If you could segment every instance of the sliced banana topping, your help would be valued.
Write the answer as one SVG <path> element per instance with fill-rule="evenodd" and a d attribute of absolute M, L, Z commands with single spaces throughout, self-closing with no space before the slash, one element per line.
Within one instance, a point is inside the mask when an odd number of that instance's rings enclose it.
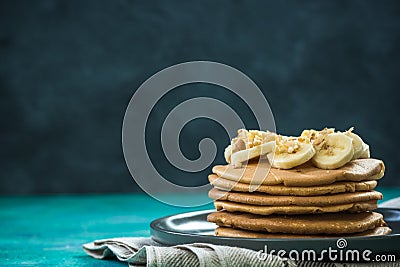
<path fill-rule="evenodd" d="M 313 142 L 316 149 L 315 155 L 312 159 L 312 163 L 317 167 L 323 169 L 334 169 L 339 168 L 346 164 L 353 158 L 354 152 L 353 144 L 352 143 L 353 139 L 345 134 L 343 133 L 332 133 L 328 134 L 323 134 L 319 140 L 319 142 Z"/>
<path fill-rule="evenodd" d="M 241 167 L 242 163 L 254 158 L 262 156 L 273 151 L 274 147 L 275 135 L 277 134 L 267 131 L 252 130 L 238 129 L 238 136 L 232 139 L 231 144 L 225 150 L 224 155 L 227 162 L 230 163 L 236 167 Z"/>
<path fill-rule="evenodd" d="M 361 154 L 359 158 L 370 158 L 370 149 L 368 144 L 363 143 L 363 149 Z"/>
<path fill-rule="evenodd" d="M 352 138 L 352 143 L 354 151 L 354 154 L 352 159 L 359 159 L 363 151 L 363 145 L 364 143 L 360 136 L 356 135 L 358 134 L 353 133 L 354 128 L 352 127 L 347 131 L 345 133 L 346 135 Z"/>
<path fill-rule="evenodd" d="M 232 147 L 232 145 L 229 145 L 229 146 L 225 148 L 224 152 L 224 156 L 227 163 L 231 163 Z"/>
<path fill-rule="evenodd" d="M 293 137 L 277 136 L 276 141 L 275 152 L 266 155 L 273 168 L 290 169 L 297 166 L 303 164 L 311 159 L 315 154 L 315 150 L 313 146 L 310 142 L 300 142 L 299 138 Z"/>
<path fill-rule="evenodd" d="M 369 158 L 370 154 L 369 145 L 363 142 L 360 136 L 353 132 L 353 127 L 344 132 L 338 132 L 333 128 L 326 128 L 320 131 L 311 129 L 303 131 L 299 137 L 283 136 L 268 131 L 248 130 L 242 129 L 238 130 L 238 136 L 232 139 L 231 144 L 225 149 L 224 154 L 226 161 L 236 167 L 241 167 L 244 162 L 258 157 L 267 158 L 273 168 L 290 169 L 310 161 L 317 167 L 323 169 L 334 169 L 339 168 L 352 160 L 360 158 Z"/>
<path fill-rule="evenodd" d="M 253 147 L 245 150 L 238 151 L 232 154 L 231 157 L 231 163 L 236 167 L 241 167 L 243 162 L 265 155 L 273 151 L 275 143 L 272 141 L 259 145 Z"/>

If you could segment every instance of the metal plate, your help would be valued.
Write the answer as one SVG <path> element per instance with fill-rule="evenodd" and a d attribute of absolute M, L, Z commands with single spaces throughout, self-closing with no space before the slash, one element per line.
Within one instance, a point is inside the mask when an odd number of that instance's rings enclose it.
<path fill-rule="evenodd" d="M 338 238 L 301 238 L 297 239 L 289 238 L 235 238 L 214 236 L 215 224 L 207 221 L 207 215 L 216 210 L 205 210 L 179 214 L 165 217 L 155 220 L 151 224 L 151 235 L 154 240 L 167 245 L 172 245 L 192 243 L 208 243 L 220 245 L 236 246 L 256 250 L 256 251 L 268 249 L 268 251 L 274 250 L 277 251 L 282 249 L 288 252 L 292 250 L 300 251 L 312 249 L 318 253 L 325 249 L 338 249 L 337 244 Z M 382 236 L 358 237 L 346 237 L 347 244 L 344 249 L 348 250 L 352 249 L 356 249 L 360 251 L 371 250 L 373 254 L 390 253 L 400 255 L 400 209 L 381 208 L 375 211 L 383 214 L 385 220 L 393 231 L 390 235 Z"/>

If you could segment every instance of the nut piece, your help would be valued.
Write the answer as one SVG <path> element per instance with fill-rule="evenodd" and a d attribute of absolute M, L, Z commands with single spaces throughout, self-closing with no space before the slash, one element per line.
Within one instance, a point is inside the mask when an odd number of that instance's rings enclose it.
<path fill-rule="evenodd" d="M 288 153 L 290 154 L 295 153 L 300 150 L 301 143 L 297 137 L 290 137 L 279 135 L 277 135 L 275 140 L 276 144 L 275 149 L 275 153 Z"/>
<path fill-rule="evenodd" d="M 327 135 L 335 132 L 335 129 L 333 128 L 325 128 L 322 130 L 318 131 L 313 129 L 307 130 L 303 130 L 299 139 L 300 142 L 310 143 L 310 142 L 315 146 L 317 147 L 321 145 L 325 142 L 326 136 Z"/>

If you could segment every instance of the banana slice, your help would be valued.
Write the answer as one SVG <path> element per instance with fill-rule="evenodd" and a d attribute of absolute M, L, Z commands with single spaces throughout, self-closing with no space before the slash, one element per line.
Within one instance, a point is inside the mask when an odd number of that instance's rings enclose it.
<path fill-rule="evenodd" d="M 272 152 L 274 149 L 275 141 L 271 141 L 264 144 L 258 145 L 248 149 L 242 150 L 232 153 L 230 159 L 230 163 L 236 167 L 241 167 L 241 163 L 249 160 Z"/>
<path fill-rule="evenodd" d="M 237 137 L 233 138 L 230 145 L 226 148 L 224 152 L 224 156 L 227 162 L 237 167 L 241 167 L 242 163 L 254 158 L 261 157 L 265 157 L 265 154 L 270 153 L 274 150 L 275 140 L 276 134 L 268 131 L 253 130 L 239 129 Z"/>
<path fill-rule="evenodd" d="M 363 147 L 362 152 L 359 158 L 365 159 L 366 158 L 370 158 L 370 149 L 368 144 L 364 143 L 363 142 L 362 147 Z"/>
<path fill-rule="evenodd" d="M 354 151 L 354 156 L 353 154 L 352 160 L 360 158 L 360 157 L 363 152 L 363 145 L 364 143 L 360 136 L 359 136 L 351 131 L 353 131 L 353 127 L 344 133 L 351 138 L 352 138 L 352 143 Z"/>
<path fill-rule="evenodd" d="M 282 169 L 290 169 L 294 167 L 298 166 L 310 160 L 314 156 L 316 151 L 311 143 L 302 143 L 297 140 L 291 139 L 286 140 L 288 141 L 281 142 L 277 140 L 276 148 L 274 153 L 267 154 L 267 157 L 272 166 L 272 167 Z"/>
<path fill-rule="evenodd" d="M 339 133 L 332 133 L 324 135 L 321 141 L 317 144 L 314 143 L 317 151 L 313 158 L 311 160 L 314 165 L 319 168 L 324 169 L 333 169 L 340 168 L 351 160 L 354 157 L 353 139 L 345 134 L 337 132 Z"/>
<path fill-rule="evenodd" d="M 231 161 L 232 149 L 232 145 L 229 145 L 229 146 L 225 148 L 224 152 L 224 156 L 227 163 L 230 163 Z"/>

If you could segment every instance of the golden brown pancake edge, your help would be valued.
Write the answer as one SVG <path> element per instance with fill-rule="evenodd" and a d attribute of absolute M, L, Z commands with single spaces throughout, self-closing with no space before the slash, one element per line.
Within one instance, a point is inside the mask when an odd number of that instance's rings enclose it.
<path fill-rule="evenodd" d="M 345 181 L 335 182 L 331 184 L 326 185 L 314 186 L 310 187 L 298 186 L 270 185 L 260 185 L 256 190 L 256 192 L 266 193 L 272 195 L 277 195 L 310 196 L 316 196 L 321 195 L 342 193 L 347 192 L 366 191 L 374 189 L 377 185 L 377 181 L 373 180 L 368 181 L 363 181 L 359 182 Z M 214 174 L 210 174 L 208 178 L 211 184 L 216 188 L 227 191 L 242 192 L 249 192 L 250 185 L 248 184 L 237 182 L 220 177 Z"/>
<path fill-rule="evenodd" d="M 282 214 L 307 214 L 330 213 L 334 213 L 341 212 L 345 211 L 351 213 L 358 213 L 377 209 L 377 201 L 369 201 L 357 203 L 340 204 L 336 205 L 326 206 L 293 206 L 295 205 L 287 206 L 259 206 L 233 202 L 215 200 L 214 205 L 217 210 L 218 211 L 223 209 L 230 212 L 244 212 L 248 213 L 261 215 Z"/>
<path fill-rule="evenodd" d="M 350 213 L 328 213 L 308 215 L 275 215 L 265 216 L 246 213 L 233 213 L 224 211 L 209 213 L 207 220 L 223 227 L 229 227 L 252 231 L 256 231 L 274 233 L 300 234 L 304 235 L 315 234 L 349 234 L 362 232 L 382 226 L 386 226 L 381 214 L 374 212 Z"/>
<path fill-rule="evenodd" d="M 331 184 L 340 181 L 354 181 L 375 180 L 379 179 L 383 176 L 385 168 L 384 164 L 381 160 L 369 158 L 367 159 L 357 159 L 351 161 L 341 168 L 332 170 L 325 170 L 315 167 L 309 162 L 289 170 L 270 168 L 267 161 L 261 161 L 259 165 L 257 161 L 250 162 L 242 168 L 235 168 L 231 165 L 218 165 L 213 167 L 212 171 L 219 176 L 229 180 L 243 183 L 250 184 L 252 180 L 262 181 L 263 185 L 276 185 L 283 184 L 286 186 L 311 186 Z M 258 176 L 254 176 L 257 171 Z"/>
<path fill-rule="evenodd" d="M 235 202 L 252 205 L 281 206 L 287 206 L 291 205 L 300 206 L 330 206 L 334 205 L 355 203 L 364 202 L 372 200 L 381 200 L 383 196 L 380 192 L 374 191 L 370 191 L 349 193 L 345 193 L 322 196 L 275 196 L 262 193 L 252 192 L 253 193 L 235 192 L 228 192 L 214 188 L 209 191 L 209 197 L 215 200 Z"/>

